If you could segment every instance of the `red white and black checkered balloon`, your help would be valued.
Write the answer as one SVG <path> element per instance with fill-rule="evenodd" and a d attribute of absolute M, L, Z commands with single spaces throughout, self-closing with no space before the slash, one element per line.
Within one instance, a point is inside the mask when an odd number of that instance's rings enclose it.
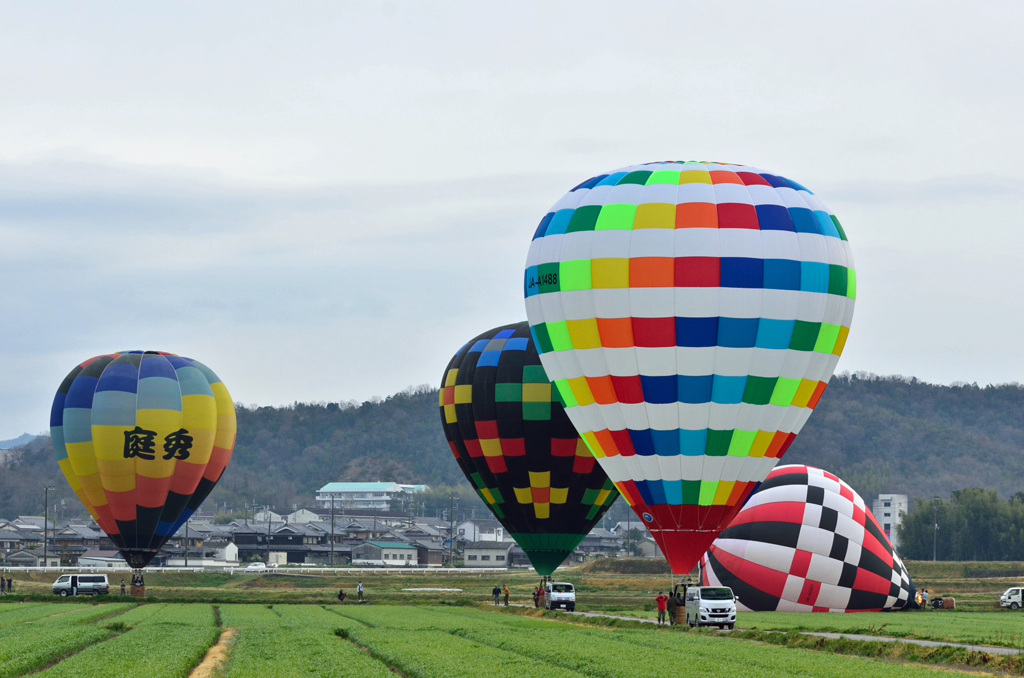
<path fill-rule="evenodd" d="M 903 563 L 861 497 L 838 477 L 820 469 L 799 465 L 778 466 L 751 497 L 726 530 L 716 540 L 702 559 L 702 584 L 730 586 L 739 598 L 741 608 L 749 611 L 852 612 L 901 609 L 913 605 L 915 588 Z"/>

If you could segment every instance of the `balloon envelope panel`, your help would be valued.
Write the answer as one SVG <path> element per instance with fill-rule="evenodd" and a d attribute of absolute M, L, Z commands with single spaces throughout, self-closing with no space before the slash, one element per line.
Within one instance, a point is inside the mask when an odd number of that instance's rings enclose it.
<path fill-rule="evenodd" d="M 98 356 L 82 363 L 69 373 L 59 388 L 51 409 L 51 434 L 58 462 L 73 490 L 132 567 L 144 567 L 173 533 L 190 517 L 213 488 L 229 462 L 235 442 L 236 424 L 234 405 L 224 384 L 209 368 L 195 360 L 166 353 L 134 351 Z"/>
<path fill-rule="evenodd" d="M 440 412 L 445 434 L 459 465 L 476 491 L 528 556 L 539 573 L 549 576 L 574 550 L 619 495 L 570 422 L 532 344 L 527 322 L 499 327 L 479 335 L 457 352 L 445 370 L 440 397 Z"/>
<path fill-rule="evenodd" d="M 805 187 L 777 175 L 741 165 L 668 162 L 631 167 L 593 177 L 563 196 L 541 220 L 530 248 L 524 280 L 527 315 L 543 365 L 562 395 L 569 416 L 611 479 L 656 538 L 676 574 L 688 573 L 756 486 L 781 458 L 822 396 L 847 339 L 856 293 L 856 277 L 847 238 L 837 218 Z"/>
<path fill-rule="evenodd" d="M 861 497 L 848 485 L 832 474 L 809 466 L 786 465 L 775 468 L 731 523 L 711 546 L 703 560 L 703 584 L 731 586 L 742 607 L 752 611 L 849 612 L 892 610 L 912 606 L 916 591 L 904 565 Z"/>

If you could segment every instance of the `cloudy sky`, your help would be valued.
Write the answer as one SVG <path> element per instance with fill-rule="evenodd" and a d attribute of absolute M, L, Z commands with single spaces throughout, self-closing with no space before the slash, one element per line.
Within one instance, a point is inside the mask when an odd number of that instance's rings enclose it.
<path fill-rule="evenodd" d="M 561 195 L 584 178 L 622 166 L 662 159 L 720 160 L 748 164 L 795 179 L 810 188 L 841 218 L 854 248 L 859 280 L 858 307 L 840 370 L 911 375 L 933 382 L 1024 383 L 1020 281 L 1024 80 L 1024 4 L 1016 3 L 675 2 L 600 2 L 4 3 L 0 12 L 0 440 L 47 429 L 51 396 L 68 370 L 87 357 L 121 349 L 157 349 L 198 358 L 219 373 L 238 402 L 249 404 L 361 400 L 439 381 L 448 358 L 465 340 L 495 325 L 523 319 L 522 268 L 536 223 Z"/>

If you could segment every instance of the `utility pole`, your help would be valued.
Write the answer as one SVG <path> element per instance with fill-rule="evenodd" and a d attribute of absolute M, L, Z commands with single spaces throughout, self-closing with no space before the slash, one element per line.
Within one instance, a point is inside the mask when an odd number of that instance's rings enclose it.
<path fill-rule="evenodd" d="M 43 528 L 44 536 L 44 564 L 43 562 L 44 569 L 48 564 L 48 542 L 47 538 L 48 518 L 48 491 L 55 489 L 53 486 L 44 486 L 44 524 Z"/>
<path fill-rule="evenodd" d="M 331 499 L 331 522 L 330 545 L 330 558 L 331 568 L 335 567 L 334 545 L 335 537 L 335 496 L 332 492 Z"/>
<path fill-rule="evenodd" d="M 631 511 L 627 513 L 627 533 L 626 548 L 627 552 L 626 556 L 627 558 L 631 556 L 630 544 L 631 536 Z"/>
<path fill-rule="evenodd" d="M 933 539 L 933 562 L 936 562 L 937 533 L 939 528 L 938 523 L 938 512 L 939 496 L 935 494 L 933 502 L 933 516 L 934 520 Z"/>
<path fill-rule="evenodd" d="M 449 532 L 450 537 L 449 540 L 449 567 L 453 567 L 454 563 L 454 544 L 455 540 L 454 533 L 454 500 L 458 498 L 456 495 L 450 495 L 449 526 L 450 527 Z"/>
<path fill-rule="evenodd" d="M 270 545 L 271 523 L 271 518 L 270 509 L 269 505 L 266 505 L 265 509 L 267 513 L 267 522 L 266 545 L 266 562 L 269 567 L 270 561 Z"/>

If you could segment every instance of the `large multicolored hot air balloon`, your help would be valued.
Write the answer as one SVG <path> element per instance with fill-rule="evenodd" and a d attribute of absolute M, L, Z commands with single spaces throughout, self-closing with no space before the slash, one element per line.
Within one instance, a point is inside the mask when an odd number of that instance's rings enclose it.
<path fill-rule="evenodd" d="M 704 556 L 702 574 L 703 585 L 730 586 L 739 598 L 741 607 L 753 611 L 836 612 L 880 611 L 916 607 L 914 586 L 905 567 L 861 497 L 851 487 L 831 473 L 810 466 L 786 465 L 775 468 Z"/>
<path fill-rule="evenodd" d="M 806 188 L 780 176 L 740 165 L 664 162 L 625 168 L 588 179 L 560 199 L 541 221 L 530 247 L 525 275 L 526 312 L 543 365 L 565 400 L 567 413 L 611 479 L 655 537 L 677 575 L 691 571 L 705 550 L 784 454 L 821 397 L 846 342 L 854 305 L 856 281 L 848 239 L 835 216 Z"/>
<path fill-rule="evenodd" d="M 440 414 L 445 433 L 458 464 L 480 496 L 521 547 L 541 575 L 548 576 L 573 552 L 618 496 L 614 486 L 598 465 L 570 422 L 532 344 L 527 322 L 499 327 L 479 335 L 460 349 L 446 367 L 440 393 Z"/>
<path fill-rule="evenodd" d="M 51 435 L 59 465 L 79 499 L 133 568 L 145 567 L 165 542 L 194 513 L 219 480 L 232 455 L 236 432 L 236 413 L 229 391 L 211 369 L 195 360 L 165 353 L 133 351 L 95 357 L 80 364 L 63 380 L 51 408 Z"/>

